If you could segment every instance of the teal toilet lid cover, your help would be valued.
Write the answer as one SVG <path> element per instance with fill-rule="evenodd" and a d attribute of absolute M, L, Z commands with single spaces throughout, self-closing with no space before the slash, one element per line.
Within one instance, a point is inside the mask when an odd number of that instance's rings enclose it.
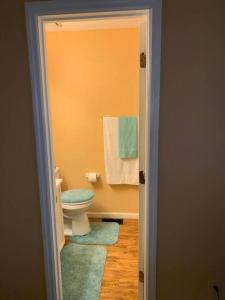
<path fill-rule="evenodd" d="M 80 203 L 85 202 L 93 198 L 95 194 L 94 193 L 93 191 L 85 189 L 71 189 L 73 190 L 68 190 L 64 192 L 61 193 L 61 199 L 63 203 Z"/>

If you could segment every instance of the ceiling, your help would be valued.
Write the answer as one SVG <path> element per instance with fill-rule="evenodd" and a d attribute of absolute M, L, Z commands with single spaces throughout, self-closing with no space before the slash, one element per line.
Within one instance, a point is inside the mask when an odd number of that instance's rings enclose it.
<path fill-rule="evenodd" d="M 108 17 L 104 19 L 100 19 L 78 20 L 69 21 L 55 22 L 47 22 L 45 25 L 45 29 L 47 32 L 58 31 L 75 31 L 86 30 L 107 29 L 113 29 L 132 28 L 136 28 L 140 26 L 140 24 L 144 22 L 144 16 L 129 16 L 125 17 Z"/>

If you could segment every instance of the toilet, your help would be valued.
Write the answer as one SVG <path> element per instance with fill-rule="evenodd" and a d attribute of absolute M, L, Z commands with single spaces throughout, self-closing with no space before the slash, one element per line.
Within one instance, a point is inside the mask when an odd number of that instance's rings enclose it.
<path fill-rule="evenodd" d="M 74 189 L 65 191 L 61 193 L 62 206 L 63 210 L 64 221 L 65 231 L 65 235 L 80 235 L 80 236 L 88 234 L 90 231 L 90 225 L 86 211 L 92 205 L 94 196 L 95 195 L 93 191 L 86 189 L 82 189 Z"/>

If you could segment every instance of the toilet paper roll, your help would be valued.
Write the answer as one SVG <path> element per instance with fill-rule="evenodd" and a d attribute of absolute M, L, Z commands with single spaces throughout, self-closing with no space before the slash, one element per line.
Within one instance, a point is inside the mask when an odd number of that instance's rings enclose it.
<path fill-rule="evenodd" d="M 98 178 L 97 173 L 87 173 L 86 175 L 87 181 L 93 183 L 97 181 L 97 176 Z"/>

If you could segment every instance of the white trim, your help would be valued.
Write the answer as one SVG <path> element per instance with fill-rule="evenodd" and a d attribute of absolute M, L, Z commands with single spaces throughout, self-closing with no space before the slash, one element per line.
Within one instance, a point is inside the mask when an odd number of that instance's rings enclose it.
<path fill-rule="evenodd" d="M 54 192 L 55 178 L 50 139 L 51 133 L 48 117 L 48 109 L 46 100 L 47 88 L 43 71 L 43 53 L 39 51 L 43 46 L 43 25 L 44 21 L 63 20 L 75 18 L 81 18 L 101 16 L 101 18 L 114 14 L 120 16 L 127 14 L 132 15 L 136 11 L 140 12 L 152 10 L 152 21 L 150 25 L 152 28 L 152 51 L 150 55 L 152 58 L 152 65 L 148 64 L 152 72 L 151 83 L 151 92 L 148 100 L 149 106 L 147 114 L 149 116 L 148 121 L 149 135 L 147 156 L 150 158 L 146 170 L 146 185 L 151 187 L 148 193 L 148 204 L 146 208 L 147 232 L 150 239 L 146 238 L 146 246 L 148 259 L 146 267 L 145 281 L 146 291 L 145 300 L 156 300 L 156 261 L 157 239 L 157 200 L 158 170 L 158 137 L 159 115 L 160 75 L 161 28 L 161 14 L 162 0 L 110 0 L 106 1 L 98 0 L 58 0 L 56 1 L 31 2 L 25 4 L 26 11 L 27 31 L 32 89 L 33 110 L 34 116 L 37 156 L 37 162 L 39 179 L 40 197 L 41 217 L 42 221 L 45 267 L 47 298 L 49 300 L 62 300 L 60 277 L 59 254 L 56 250 L 57 248 L 56 225 L 52 214 L 54 206 L 55 197 Z"/>
<path fill-rule="evenodd" d="M 104 218 L 121 219 L 134 219 L 138 220 L 139 218 L 139 213 L 131 213 L 127 212 L 123 213 L 117 212 L 88 212 L 88 217 L 97 218 Z"/>
<path fill-rule="evenodd" d="M 26 6 L 27 35 L 29 50 L 29 57 L 32 88 L 32 97 L 36 142 L 37 162 L 39 182 L 40 201 L 42 228 L 43 242 L 45 265 L 45 271 L 46 285 L 47 299 L 56 300 L 62 300 L 62 291 L 59 283 L 61 273 L 59 263 L 59 254 L 56 252 L 58 247 L 55 220 L 51 217 L 55 211 L 54 206 L 55 192 L 54 185 L 54 173 L 52 159 L 51 155 L 52 153 L 46 140 L 47 136 L 49 136 L 49 124 L 47 124 L 45 95 L 44 91 L 46 88 L 45 84 L 43 87 L 42 60 L 40 50 L 42 46 L 42 39 L 39 40 L 39 24 L 36 16 L 33 15 L 28 6 Z"/>
<path fill-rule="evenodd" d="M 146 68 L 140 68 L 139 75 L 140 76 L 139 81 L 140 85 L 139 92 L 139 132 L 140 130 L 139 139 L 139 152 L 141 155 L 139 158 L 139 170 L 144 171 L 145 175 L 148 171 L 147 159 L 149 159 L 148 155 L 149 151 L 148 146 L 149 146 L 148 141 L 149 129 L 147 125 L 147 120 L 149 117 L 147 108 L 150 95 L 149 81 L 151 77 L 151 70 L 149 67 L 149 63 L 151 59 L 150 51 L 149 46 L 151 46 L 151 37 L 152 27 L 149 25 L 152 24 L 152 15 L 150 10 L 146 19 L 146 22 L 140 25 L 140 53 L 144 52 L 146 55 Z M 139 186 L 139 213 L 141 217 L 139 221 L 139 264 L 139 271 L 143 271 L 145 275 L 145 279 L 148 275 L 148 264 L 149 256 L 148 258 L 147 227 L 147 219 L 148 219 L 146 207 L 147 207 L 148 198 L 147 194 L 148 184 L 143 185 L 141 183 Z M 145 282 L 139 281 L 139 300 L 147 299 L 147 291 L 148 287 Z"/>

